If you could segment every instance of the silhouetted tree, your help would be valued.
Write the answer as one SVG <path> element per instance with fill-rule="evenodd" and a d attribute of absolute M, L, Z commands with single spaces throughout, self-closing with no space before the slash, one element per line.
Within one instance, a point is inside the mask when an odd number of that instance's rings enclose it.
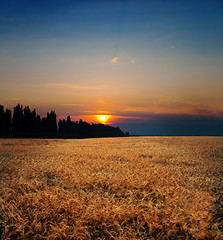
<path fill-rule="evenodd" d="M 23 109 L 23 105 L 18 104 L 14 109 L 12 124 L 12 132 L 14 137 L 24 138 L 24 137 L 28 138 L 33 137 L 55 137 L 55 126 L 53 129 L 52 124 L 54 112 L 48 113 L 48 118 L 44 118 L 41 120 L 40 116 L 36 114 L 36 110 L 31 111 L 28 105 Z"/>
<path fill-rule="evenodd" d="M 79 133 L 79 138 L 85 138 L 89 137 L 90 133 L 90 125 L 86 122 L 81 119 L 79 121 L 79 129 L 78 127 Z"/>
<path fill-rule="evenodd" d="M 24 123 L 23 106 L 19 104 L 14 108 L 13 116 L 12 127 L 12 133 L 14 137 L 24 137 Z"/>
<path fill-rule="evenodd" d="M 4 106 L 0 105 L 0 137 L 10 137 L 11 131 L 11 111 L 7 109 L 6 110 L 4 113 Z"/>
<path fill-rule="evenodd" d="M 32 114 L 29 108 L 29 106 L 28 106 L 24 108 L 24 137 L 33 137 L 34 133 L 34 128 L 35 128 Z"/>
<path fill-rule="evenodd" d="M 5 123 L 5 117 L 4 106 L 0 105 L 0 137 L 4 137 L 4 135 L 5 127 L 4 129 Z"/>
<path fill-rule="evenodd" d="M 34 137 L 38 137 L 39 132 L 41 129 L 40 123 L 41 125 L 40 117 L 36 115 L 36 110 L 34 109 L 31 113 L 31 109 L 30 111 L 29 106 L 28 106 L 24 108 L 24 137 L 29 137 L 27 138 Z"/>
<path fill-rule="evenodd" d="M 47 113 L 47 137 L 51 138 L 55 138 L 57 134 L 57 129 L 56 114 L 54 111 L 49 112 L 51 113 Z"/>
<path fill-rule="evenodd" d="M 41 137 L 47 138 L 48 137 L 48 133 L 47 135 L 48 132 L 47 123 L 47 118 L 45 117 L 44 116 L 41 120 Z"/>
<path fill-rule="evenodd" d="M 67 122 L 66 120 L 60 120 L 59 122 L 58 137 L 67 138 L 80 138 L 80 131 L 78 122 L 75 122 L 71 121 L 71 119 L 69 115 L 67 118 Z"/>
<path fill-rule="evenodd" d="M 70 124 L 71 123 L 71 119 L 69 115 L 67 118 L 67 123 Z"/>
<path fill-rule="evenodd" d="M 5 112 L 5 116 L 6 126 L 5 124 L 6 132 L 6 137 L 10 137 L 11 135 L 11 111 L 8 109 L 7 108 Z"/>
<path fill-rule="evenodd" d="M 38 114 L 35 118 L 35 137 L 39 138 L 42 137 L 42 126 L 41 119 L 39 115 Z"/>

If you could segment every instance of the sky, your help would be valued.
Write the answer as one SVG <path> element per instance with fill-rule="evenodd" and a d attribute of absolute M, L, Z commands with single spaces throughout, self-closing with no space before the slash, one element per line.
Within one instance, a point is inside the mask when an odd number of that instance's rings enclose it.
<path fill-rule="evenodd" d="M 90 122 L 99 122 L 102 118 L 104 123 L 120 127 L 125 131 L 138 135 L 223 135 L 223 4 L 223 0 L 107 0 L 62 0 L 0 0 L 0 104 L 11 110 L 19 103 L 32 109 L 36 109 L 41 116 L 52 110 L 56 111 L 58 119 L 63 119 L 69 114 L 74 121 L 81 119 Z M 106 120 L 97 115 L 107 115 Z"/>

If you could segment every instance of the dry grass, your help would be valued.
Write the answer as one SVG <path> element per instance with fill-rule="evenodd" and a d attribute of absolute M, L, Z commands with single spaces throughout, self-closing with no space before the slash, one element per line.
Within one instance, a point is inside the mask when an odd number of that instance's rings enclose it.
<path fill-rule="evenodd" d="M 80 140 L 28 140 L 4 139 L 0 140 L 0 238 L 5 239 L 222 239 L 222 187 L 223 143 L 222 138 L 206 137 L 130 137 L 128 138 L 90 139 Z"/>

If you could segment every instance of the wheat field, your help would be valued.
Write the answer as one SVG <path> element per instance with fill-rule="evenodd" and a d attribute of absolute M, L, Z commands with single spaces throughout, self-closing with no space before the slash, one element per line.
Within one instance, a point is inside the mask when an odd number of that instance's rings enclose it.
<path fill-rule="evenodd" d="M 219 137 L 129 137 L 127 138 L 111 138 L 72 140 L 24 139 L 0 139 L 0 238 L 5 239 L 223 239 L 223 227 L 222 223 L 223 209 L 223 139 Z"/>

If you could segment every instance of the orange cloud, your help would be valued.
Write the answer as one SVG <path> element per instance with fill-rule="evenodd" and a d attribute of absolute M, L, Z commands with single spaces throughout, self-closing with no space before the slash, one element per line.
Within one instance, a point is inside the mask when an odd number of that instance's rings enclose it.
<path fill-rule="evenodd" d="M 119 59 L 119 57 L 115 57 L 117 58 L 113 58 L 112 61 L 112 62 L 116 63 Z"/>

